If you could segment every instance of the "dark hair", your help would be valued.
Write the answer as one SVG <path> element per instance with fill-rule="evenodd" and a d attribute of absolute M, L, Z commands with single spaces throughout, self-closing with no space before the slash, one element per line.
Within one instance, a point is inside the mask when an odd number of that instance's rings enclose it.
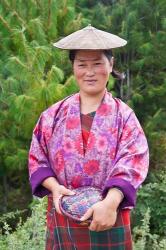
<path fill-rule="evenodd" d="M 113 69 L 111 73 L 113 77 L 119 80 L 123 80 L 125 78 L 125 74 L 124 73 L 120 73 L 120 72 L 114 69 Z M 109 61 L 110 61 L 113 56 L 112 50 L 110 49 L 108 50 L 103 50 L 104 55 L 106 56 Z M 73 64 L 77 50 L 70 50 L 69 53 L 69 58 L 72 63 Z"/>

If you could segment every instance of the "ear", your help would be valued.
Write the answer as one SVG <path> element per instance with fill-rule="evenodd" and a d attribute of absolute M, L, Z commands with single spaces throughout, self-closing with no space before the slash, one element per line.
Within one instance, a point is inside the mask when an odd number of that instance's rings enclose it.
<path fill-rule="evenodd" d="M 114 62 L 114 58 L 113 56 L 109 62 L 110 64 L 110 73 L 111 73 L 113 68 Z"/>

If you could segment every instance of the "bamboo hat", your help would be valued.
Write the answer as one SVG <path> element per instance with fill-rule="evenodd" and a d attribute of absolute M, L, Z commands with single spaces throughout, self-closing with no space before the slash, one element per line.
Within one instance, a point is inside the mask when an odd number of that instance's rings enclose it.
<path fill-rule="evenodd" d="M 91 50 L 104 50 L 125 46 L 127 43 L 127 41 L 113 34 L 97 29 L 94 27 L 90 25 L 88 25 L 88 26 L 69 35 L 64 38 L 53 44 L 56 47 L 61 49 L 72 50 L 88 49 Z"/>

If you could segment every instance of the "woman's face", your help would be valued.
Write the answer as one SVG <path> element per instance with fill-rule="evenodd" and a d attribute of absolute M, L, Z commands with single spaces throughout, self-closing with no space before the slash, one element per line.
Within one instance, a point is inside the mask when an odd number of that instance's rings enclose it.
<path fill-rule="evenodd" d="M 112 71 L 113 61 L 109 61 L 107 57 L 104 55 L 103 51 L 97 50 L 78 50 L 76 53 L 73 65 L 74 76 L 75 76 L 77 83 L 80 89 L 80 92 L 90 95 L 95 95 L 101 93 L 105 90 L 107 82 L 109 78 L 109 76 Z"/>

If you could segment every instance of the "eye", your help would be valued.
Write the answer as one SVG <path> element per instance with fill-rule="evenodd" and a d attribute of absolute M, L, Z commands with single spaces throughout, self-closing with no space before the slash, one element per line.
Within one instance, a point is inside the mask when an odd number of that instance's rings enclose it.
<path fill-rule="evenodd" d="M 80 64 L 77 66 L 81 67 L 85 67 L 85 64 Z"/>
<path fill-rule="evenodd" d="M 102 63 L 100 62 L 96 62 L 95 65 L 102 65 Z"/>

